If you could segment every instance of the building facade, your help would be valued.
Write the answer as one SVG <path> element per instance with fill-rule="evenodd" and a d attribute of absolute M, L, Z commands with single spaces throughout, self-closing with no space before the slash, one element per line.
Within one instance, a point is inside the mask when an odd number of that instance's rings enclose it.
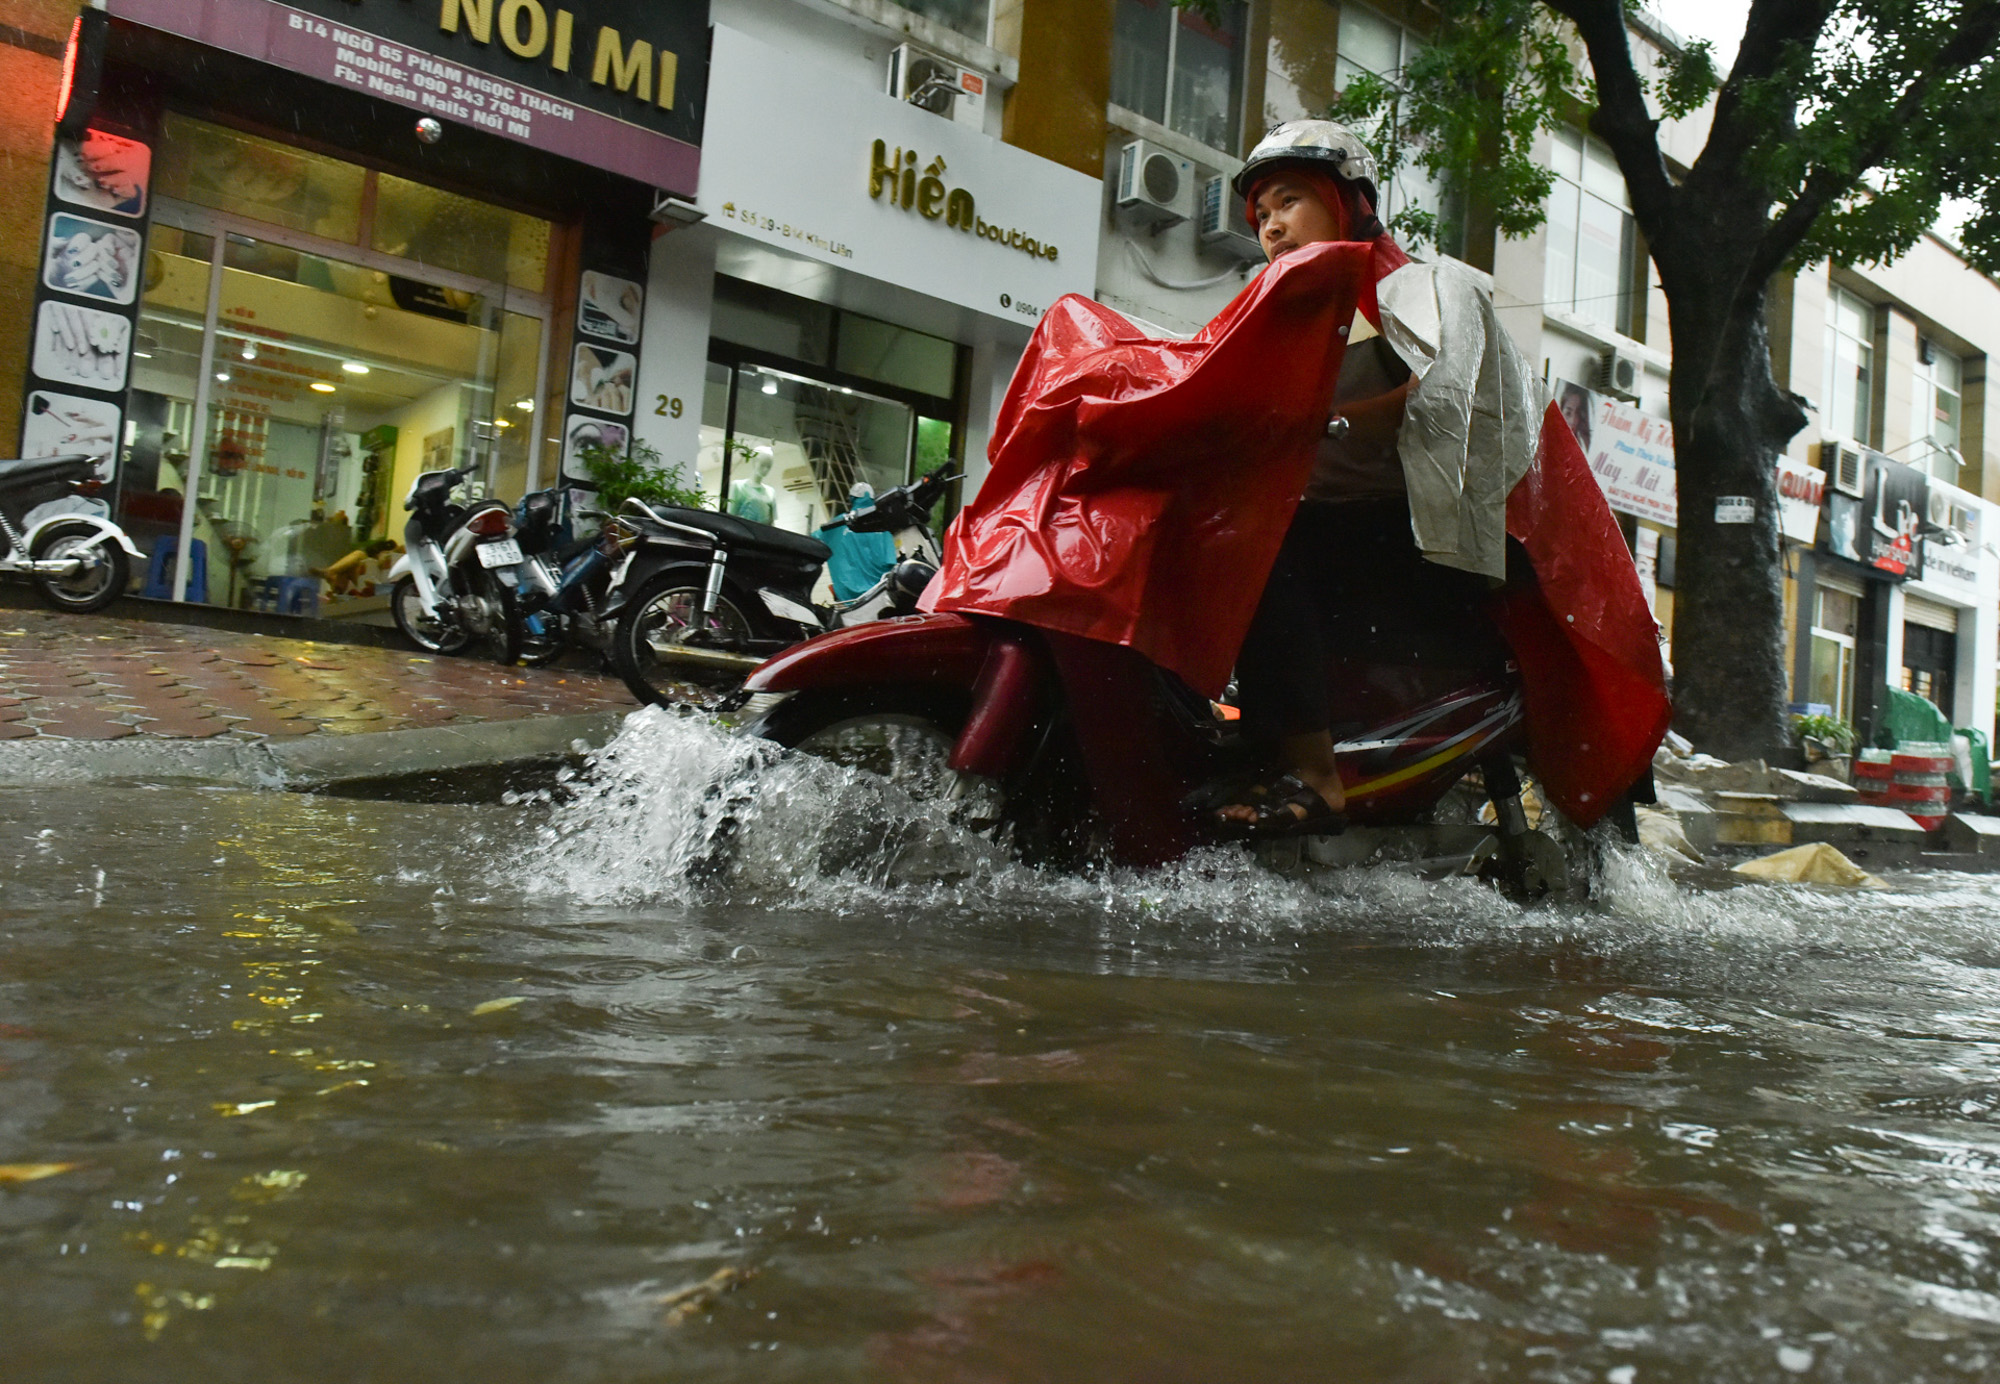
<path fill-rule="evenodd" d="M 857 481 L 881 488 L 949 464 L 978 486 L 993 414 L 1036 318 L 1061 293 L 1085 293 L 1165 331 L 1192 332 L 1241 291 L 1263 260 L 1227 189 L 1247 150 L 1272 123 L 1320 112 L 1357 72 L 1393 79 L 1424 42 L 1431 11 L 1403 0 L 1225 0 L 1208 15 L 1161 0 L 663 0 L 98 0 L 108 31 L 90 119 L 77 139 L 49 139 L 74 0 L 14 0 L 0 46 L 9 151 L 52 163 L 46 187 L 15 179 L 1 280 L 0 397 L 30 454 L 116 443 L 117 513 L 154 557 L 147 594 L 276 609 L 329 555 L 383 534 L 418 469 L 455 463 L 504 496 L 578 474 L 585 447 L 649 445 L 719 508 L 809 531 L 840 510 Z M 1889 686 L 1930 697 L 1955 724 L 1992 732 L 2000 577 L 1984 371 L 1997 287 L 1933 236 L 1891 267 L 1812 266 L 1772 288 L 1773 367 L 1814 409 L 1781 465 L 1794 701 L 1870 728 Z M 1439 186 L 1408 172 L 1384 187 L 1386 207 L 1439 213 L 1445 248 L 1490 277 L 1502 317 L 1574 424 L 1624 528 L 1671 653 L 1676 543 L 1666 309 L 1610 153 L 1578 126 L 1541 140 L 1555 182 L 1545 227 L 1520 241 L 1496 238 Z M 1702 111 L 1662 129 L 1670 165 L 1691 165 L 1707 133 Z M 1630 27 L 1644 64 L 1680 41 L 1643 14 Z M 312 592 L 320 612 L 371 617 L 370 597 Z"/>

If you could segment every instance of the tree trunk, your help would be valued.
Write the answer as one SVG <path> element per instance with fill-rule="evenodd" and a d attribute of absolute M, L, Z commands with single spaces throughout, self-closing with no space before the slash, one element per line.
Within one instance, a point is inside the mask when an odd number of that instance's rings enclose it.
<path fill-rule="evenodd" d="M 1787 442 L 1807 421 L 1797 399 L 1772 379 L 1762 286 L 1754 294 L 1690 293 L 1670 296 L 1674 361 L 1670 387 L 1678 476 L 1678 550 L 1672 649 L 1676 727 L 1700 750 L 1730 759 L 1760 757 L 1790 743 L 1786 704 L 1784 607 L 1775 463 Z M 1741 498 L 1755 506 L 1751 522 L 1717 523 L 1718 502 Z M 1734 277 L 1722 272 L 1710 280 L 1727 284 Z"/>

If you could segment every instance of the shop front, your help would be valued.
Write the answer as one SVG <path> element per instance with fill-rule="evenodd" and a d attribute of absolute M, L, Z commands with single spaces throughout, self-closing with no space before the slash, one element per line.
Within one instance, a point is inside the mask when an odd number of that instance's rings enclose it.
<path fill-rule="evenodd" d="M 817 529 L 848 505 L 858 483 L 878 492 L 949 464 L 967 470 L 967 495 L 984 475 L 984 450 L 995 408 L 1037 318 L 1062 293 L 1092 291 L 1097 250 L 1099 182 L 886 94 L 809 52 L 782 49 L 722 25 L 714 29 L 698 225 L 661 235 L 654 247 L 646 332 L 657 345 L 641 367 L 636 434 L 698 485 L 707 503 L 801 532 Z"/>
<path fill-rule="evenodd" d="M 1798 568 L 1803 706 L 1851 723 L 1865 742 L 1873 740 L 1884 716 L 1886 692 L 1893 687 L 1931 702 L 1951 724 L 1992 736 L 1996 685 L 1993 653 L 2000 622 L 2000 562 L 1990 545 L 1992 507 L 1970 494 L 1879 453 L 1867 452 L 1858 466 L 1824 486 L 1824 508 L 1816 548 L 1803 555 Z"/>
<path fill-rule="evenodd" d="M 108 0 L 101 69 L 86 123 L 57 146 L 23 438 L 26 456 L 102 447 L 116 459 L 109 505 L 149 556 L 141 594 L 243 610 L 385 619 L 384 575 L 402 530 L 401 500 L 420 470 L 467 467 L 474 489 L 511 498 L 555 478 L 558 452 L 588 438 L 623 439 L 634 407 L 654 199 L 695 194 L 706 67 L 706 3 L 581 0 L 562 9 L 526 0 L 409 5 L 396 0 Z"/>

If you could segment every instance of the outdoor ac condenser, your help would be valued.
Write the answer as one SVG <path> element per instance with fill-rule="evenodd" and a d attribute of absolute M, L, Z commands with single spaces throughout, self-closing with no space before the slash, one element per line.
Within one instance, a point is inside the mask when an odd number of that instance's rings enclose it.
<path fill-rule="evenodd" d="M 985 77 L 917 45 L 906 43 L 892 49 L 887 70 L 887 92 L 896 98 L 961 124 L 983 125 Z"/>
<path fill-rule="evenodd" d="M 1197 235 L 1201 246 L 1243 261 L 1262 261 L 1263 253 L 1258 239 L 1243 220 L 1239 203 L 1231 194 L 1228 177 L 1217 175 L 1203 181 L 1197 216 Z"/>
<path fill-rule="evenodd" d="M 1596 384 L 1598 391 L 1636 405 L 1640 400 L 1640 388 L 1643 377 L 1643 370 L 1639 359 L 1614 347 L 1605 349 L 1600 359 L 1598 377 Z"/>
<path fill-rule="evenodd" d="M 1116 190 L 1116 203 L 1120 212 L 1137 221 L 1160 227 L 1191 219 L 1195 209 L 1194 167 L 1192 161 L 1140 139 L 1123 146 Z"/>
<path fill-rule="evenodd" d="M 1818 457 L 1819 465 L 1836 491 L 1859 499 L 1865 496 L 1865 468 L 1863 454 L 1859 448 L 1835 441 L 1827 441 L 1820 444 Z"/>

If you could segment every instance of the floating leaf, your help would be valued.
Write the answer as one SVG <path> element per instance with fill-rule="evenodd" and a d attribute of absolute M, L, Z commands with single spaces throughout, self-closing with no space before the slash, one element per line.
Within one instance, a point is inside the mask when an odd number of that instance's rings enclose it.
<path fill-rule="evenodd" d="M 226 1117 L 241 1116 L 276 1105 L 275 1099 L 262 1101 L 238 1103 L 217 1103 L 212 1107 L 219 1113 Z"/>
<path fill-rule="evenodd" d="M 0 1164 L 0 1185 L 24 1183 L 36 1181 L 71 1171 L 80 1165 L 72 1162 Z"/>
<path fill-rule="evenodd" d="M 471 1016 L 477 1017 L 510 1009 L 525 1002 L 525 996 L 510 996 L 482 1002 L 471 1009 Z"/>
<path fill-rule="evenodd" d="M 718 1297 L 755 1278 L 760 1271 L 754 1267 L 727 1266 L 717 1271 L 701 1283 L 663 1295 L 659 1302 L 667 1308 L 666 1325 L 677 1326 L 710 1309 Z"/>

